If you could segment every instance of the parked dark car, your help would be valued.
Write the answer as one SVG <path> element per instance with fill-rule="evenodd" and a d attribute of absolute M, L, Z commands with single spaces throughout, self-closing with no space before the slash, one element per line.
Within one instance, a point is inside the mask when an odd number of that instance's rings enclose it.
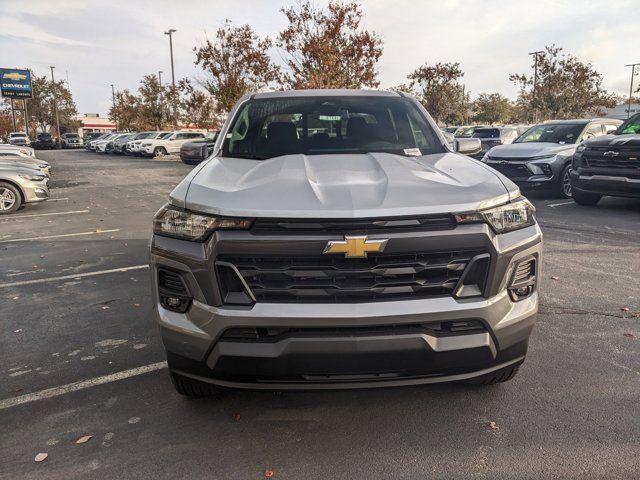
<path fill-rule="evenodd" d="M 523 189 L 535 189 L 546 190 L 558 197 L 570 198 L 572 194 L 570 175 L 573 154 L 582 142 L 597 137 L 602 137 L 608 132 L 617 128 L 622 122 L 616 119 L 594 119 L 557 120 L 541 123 L 530 128 L 509 145 L 501 145 L 491 148 L 481 160 L 507 177 Z"/>
<path fill-rule="evenodd" d="M 570 176 L 574 202 L 583 205 L 594 205 L 605 195 L 609 196 L 632 197 L 640 198 L 640 114 L 636 114 L 619 126 L 612 134 L 588 140 L 578 146 L 573 157 L 572 167 Z"/>
<path fill-rule="evenodd" d="M 33 143 L 34 148 L 42 150 L 43 149 L 53 149 L 57 148 L 57 143 L 50 133 L 41 133 L 37 135 L 36 141 Z"/>
<path fill-rule="evenodd" d="M 514 127 L 483 127 L 475 129 L 471 137 L 480 139 L 481 143 L 481 151 L 472 157 L 479 160 L 483 158 L 486 153 L 492 148 L 499 145 L 511 144 L 519 135 L 517 129 Z"/>
<path fill-rule="evenodd" d="M 77 133 L 65 133 L 61 135 L 61 144 L 62 148 L 81 148 L 83 145 L 82 139 L 80 137 Z"/>
<path fill-rule="evenodd" d="M 183 163 L 193 165 L 200 163 L 207 158 L 212 153 L 215 142 L 220 132 L 209 132 L 203 140 L 199 140 L 186 143 L 180 148 L 180 156 Z"/>
<path fill-rule="evenodd" d="M 112 146 L 111 153 L 121 154 L 123 155 L 127 153 L 127 143 L 135 138 L 138 134 L 136 132 L 124 135 L 119 137 L 112 142 Z"/>

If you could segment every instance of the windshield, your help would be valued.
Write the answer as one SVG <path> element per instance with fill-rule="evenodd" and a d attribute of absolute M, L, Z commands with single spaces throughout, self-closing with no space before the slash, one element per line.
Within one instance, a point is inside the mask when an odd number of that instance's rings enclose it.
<path fill-rule="evenodd" d="M 159 132 L 155 138 L 160 139 L 165 139 L 172 135 L 172 132 Z"/>
<path fill-rule="evenodd" d="M 75 139 L 79 138 L 79 135 L 77 134 L 64 134 L 63 136 L 66 138 L 71 139 Z"/>
<path fill-rule="evenodd" d="M 11 133 L 10 136 L 13 137 L 19 137 L 23 138 L 27 136 L 26 135 L 25 133 Z"/>
<path fill-rule="evenodd" d="M 500 130 L 496 128 L 483 128 L 479 129 L 475 129 L 472 136 L 474 138 L 496 138 L 500 137 Z"/>
<path fill-rule="evenodd" d="M 640 134 L 640 114 L 636 114 L 628 119 L 622 124 L 618 128 L 614 133 L 617 135 L 626 134 Z"/>
<path fill-rule="evenodd" d="M 318 155 L 322 154 L 384 152 L 406 155 L 421 155 L 445 151 L 434 131 L 412 102 L 400 97 L 355 96 L 327 97 L 297 97 L 249 100 L 242 106 L 231 124 L 223 144 L 223 156 L 262 159 L 294 154 Z"/>
<path fill-rule="evenodd" d="M 570 144 L 576 143 L 585 127 L 585 124 L 541 124 L 530 128 L 514 141 L 514 143 L 547 143 Z"/>

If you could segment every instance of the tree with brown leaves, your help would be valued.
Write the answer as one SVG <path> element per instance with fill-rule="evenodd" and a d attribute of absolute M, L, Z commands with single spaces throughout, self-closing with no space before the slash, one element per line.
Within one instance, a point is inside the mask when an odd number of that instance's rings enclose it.
<path fill-rule="evenodd" d="M 316 7 L 309 1 L 281 10 L 287 18 L 289 26 L 278 35 L 277 45 L 284 53 L 287 70 L 282 79 L 285 86 L 296 89 L 321 88 L 357 88 L 378 86 L 376 66 L 382 54 L 382 41 L 378 35 L 363 28 L 362 24 L 364 15 L 360 4 L 355 1 L 343 2 L 331 0 L 326 10 Z"/>
<path fill-rule="evenodd" d="M 460 123 L 464 117 L 467 101 L 463 87 L 458 81 L 465 75 L 457 62 L 455 63 L 437 63 L 433 65 L 425 64 L 419 67 L 406 77 L 411 81 L 409 87 L 403 86 L 401 87 L 412 92 L 437 122 L 452 123 Z"/>
<path fill-rule="evenodd" d="M 207 77 L 201 82 L 206 91 L 215 99 L 217 111 L 222 114 L 229 112 L 238 99 L 248 93 L 265 87 L 278 79 L 279 69 L 272 61 L 268 53 L 272 45 L 272 41 L 267 37 L 261 40 L 249 25 L 234 27 L 228 19 L 222 28 L 217 30 L 214 41 L 207 40 L 203 46 L 194 48 L 196 56 L 195 64 L 202 67 Z"/>
<path fill-rule="evenodd" d="M 183 96 L 182 104 L 183 110 L 183 119 L 185 124 L 209 130 L 215 130 L 219 129 L 223 119 L 217 112 L 217 108 L 215 100 L 209 93 L 196 88 L 190 80 L 185 78 L 179 82 L 179 88 Z"/>
<path fill-rule="evenodd" d="M 602 107 L 613 107 L 615 103 L 615 98 L 602 87 L 602 75 L 596 71 L 591 63 L 584 63 L 572 55 L 563 53 L 563 48 L 552 45 L 546 47 L 543 53 L 538 55 L 537 70 L 537 86 L 534 90 L 535 78 L 533 74 L 513 74 L 508 78 L 520 87 L 518 103 L 530 111 L 530 120 L 559 119 L 579 118 L 588 115 L 601 114 Z"/>

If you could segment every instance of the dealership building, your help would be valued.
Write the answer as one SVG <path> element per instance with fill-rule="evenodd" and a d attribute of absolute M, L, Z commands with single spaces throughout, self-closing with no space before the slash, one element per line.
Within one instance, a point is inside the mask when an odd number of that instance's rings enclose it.
<path fill-rule="evenodd" d="M 81 123 L 81 125 L 78 130 L 78 134 L 83 137 L 88 133 L 98 132 L 99 133 L 106 133 L 116 131 L 116 124 L 109 119 L 101 116 L 97 113 L 86 113 L 88 114 L 80 115 L 73 118 Z"/>

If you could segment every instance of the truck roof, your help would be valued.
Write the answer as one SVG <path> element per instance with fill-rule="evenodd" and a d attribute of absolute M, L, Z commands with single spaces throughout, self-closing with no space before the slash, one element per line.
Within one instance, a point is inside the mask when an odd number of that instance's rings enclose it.
<path fill-rule="evenodd" d="M 250 96 L 257 99 L 274 98 L 310 97 L 363 96 L 392 97 L 400 97 L 399 93 L 391 91 L 356 89 L 309 89 L 305 90 L 293 90 L 266 92 L 257 93 Z"/>

